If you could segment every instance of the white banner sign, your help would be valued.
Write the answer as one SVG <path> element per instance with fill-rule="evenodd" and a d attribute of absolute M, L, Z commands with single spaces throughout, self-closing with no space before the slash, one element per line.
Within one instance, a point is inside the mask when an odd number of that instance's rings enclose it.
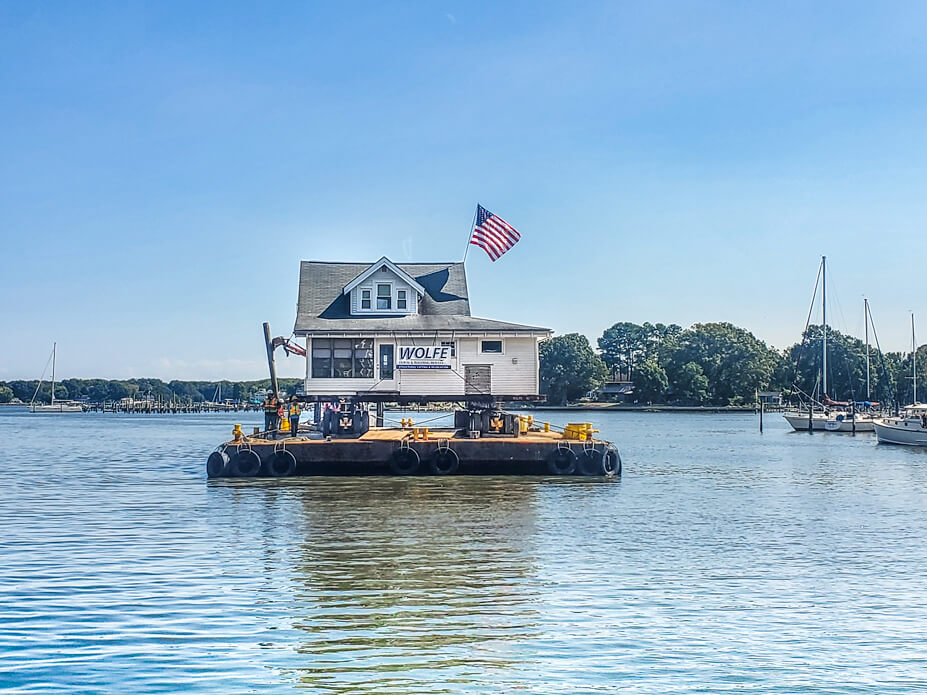
<path fill-rule="evenodd" d="M 451 346 L 443 346 L 419 347 L 413 346 L 398 346 L 399 353 L 396 365 L 397 369 L 450 369 Z"/>

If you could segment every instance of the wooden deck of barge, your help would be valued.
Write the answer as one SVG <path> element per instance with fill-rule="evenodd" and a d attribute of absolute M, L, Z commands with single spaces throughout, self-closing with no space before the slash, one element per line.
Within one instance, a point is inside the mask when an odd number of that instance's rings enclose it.
<path fill-rule="evenodd" d="M 518 436 L 488 435 L 470 439 L 462 429 L 430 429 L 425 437 L 415 435 L 411 428 L 374 428 L 355 438 L 324 438 L 309 432 L 304 436 L 270 439 L 258 435 L 224 443 L 209 458 L 206 469 L 210 477 L 234 477 L 310 475 L 419 475 L 489 474 L 613 476 L 621 474 L 621 462 L 617 450 L 611 443 L 595 439 L 584 441 L 565 439 L 560 433 L 534 430 L 522 433 Z"/>

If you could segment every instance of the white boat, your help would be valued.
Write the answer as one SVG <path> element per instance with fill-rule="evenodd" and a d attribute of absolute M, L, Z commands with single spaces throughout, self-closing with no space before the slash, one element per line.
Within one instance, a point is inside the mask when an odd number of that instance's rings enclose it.
<path fill-rule="evenodd" d="M 820 431 L 854 433 L 873 432 L 875 418 L 868 414 L 840 412 L 836 413 L 830 412 L 814 412 L 811 417 L 811 427 L 813 431 Z M 797 431 L 809 431 L 809 418 L 808 413 L 790 412 L 783 415 L 792 428 Z"/>
<path fill-rule="evenodd" d="M 918 446 L 927 446 L 927 404 L 916 403 L 905 408 L 900 416 L 883 418 L 875 422 L 875 430 L 879 443 L 885 443 Z"/>
<path fill-rule="evenodd" d="M 912 313 L 911 322 L 912 346 L 912 360 L 913 404 L 904 408 L 901 415 L 894 417 L 885 417 L 875 422 L 875 430 L 879 443 L 885 443 L 918 446 L 927 446 L 927 404 L 917 403 L 917 346 L 915 332 L 914 316 Z"/>
<path fill-rule="evenodd" d="M 83 408 L 81 404 L 65 400 L 58 400 L 50 404 L 36 404 L 31 407 L 31 412 L 36 413 L 62 413 L 83 412 Z"/>
<path fill-rule="evenodd" d="M 30 404 L 30 410 L 34 413 L 66 413 L 83 412 L 83 408 L 81 404 L 70 400 L 56 400 L 54 395 L 55 385 L 56 355 L 56 343 L 53 343 L 52 362 L 51 397 L 49 404 L 36 403 L 35 399 L 42 384 L 42 379 L 38 385 L 36 391 Z"/>
<path fill-rule="evenodd" d="M 820 411 L 814 411 L 814 399 L 811 397 L 811 415 L 807 410 L 792 411 L 782 414 L 795 431 L 815 431 L 857 433 L 873 431 L 873 416 L 868 412 L 859 412 L 852 403 L 832 401 L 827 395 L 827 362 L 828 354 L 827 343 L 826 284 L 826 257 L 822 256 L 819 272 L 819 279 L 821 280 L 822 342 L 821 394 Z M 867 324 L 867 395 L 868 391 L 868 323 Z M 815 295 L 818 290 L 815 285 Z M 864 305 L 867 311 L 869 305 Z"/>

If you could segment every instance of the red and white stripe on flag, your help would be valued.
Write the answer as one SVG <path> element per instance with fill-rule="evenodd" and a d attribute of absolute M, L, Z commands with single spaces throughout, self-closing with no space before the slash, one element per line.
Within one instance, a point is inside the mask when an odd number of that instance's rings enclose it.
<path fill-rule="evenodd" d="M 501 218 L 478 205 L 476 223 L 470 239 L 470 243 L 484 249 L 491 259 L 494 262 L 519 241 L 521 235 L 515 229 Z"/>

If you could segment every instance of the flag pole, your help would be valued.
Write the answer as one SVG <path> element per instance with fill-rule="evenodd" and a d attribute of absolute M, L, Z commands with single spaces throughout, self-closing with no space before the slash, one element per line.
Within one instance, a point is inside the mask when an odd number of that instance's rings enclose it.
<path fill-rule="evenodd" d="M 479 203 L 476 210 L 475 208 L 472 222 L 469 229 L 468 236 L 467 245 L 465 249 L 465 253 L 462 262 L 465 263 L 469 249 L 471 239 L 473 234 L 477 212 L 479 208 Z"/>

